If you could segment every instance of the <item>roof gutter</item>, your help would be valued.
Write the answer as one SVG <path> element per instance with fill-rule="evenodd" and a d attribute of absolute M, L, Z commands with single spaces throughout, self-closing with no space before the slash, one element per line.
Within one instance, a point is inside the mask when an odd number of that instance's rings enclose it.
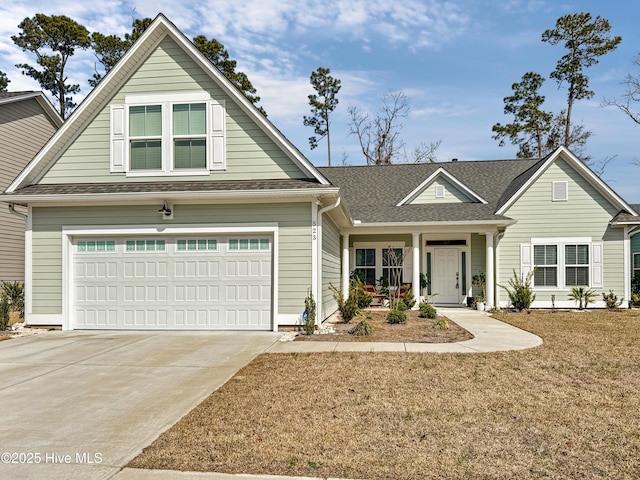
<path fill-rule="evenodd" d="M 336 208 L 340 205 L 342 197 L 338 196 L 335 203 L 322 208 L 317 213 L 317 238 L 321 243 L 323 236 L 323 214 Z M 317 290 L 314 294 L 317 304 L 316 311 L 317 309 L 317 319 L 316 323 L 318 326 L 323 319 L 322 302 L 320 301 L 321 297 L 322 275 L 322 268 L 317 268 Z M 316 265 L 322 265 L 322 247 L 317 248 L 317 261 Z"/>
<path fill-rule="evenodd" d="M 325 188 L 301 189 L 269 190 L 245 190 L 223 191 L 160 191 L 138 192 L 106 193 L 71 194 L 54 194 L 34 195 L 5 194 L 0 196 L 0 202 L 24 204 L 29 203 L 67 202 L 88 201 L 104 201 L 108 203 L 127 201 L 133 201 L 163 198 L 170 198 L 178 200 L 185 199 L 209 199 L 213 200 L 220 199 L 274 198 L 286 196 L 291 197 L 305 197 L 332 194 L 337 194 L 339 190 L 336 186 Z"/>
<path fill-rule="evenodd" d="M 10 213 L 23 219 L 26 220 L 28 219 L 28 215 L 22 213 L 15 210 L 15 204 L 11 203 L 8 205 L 8 209 Z"/>

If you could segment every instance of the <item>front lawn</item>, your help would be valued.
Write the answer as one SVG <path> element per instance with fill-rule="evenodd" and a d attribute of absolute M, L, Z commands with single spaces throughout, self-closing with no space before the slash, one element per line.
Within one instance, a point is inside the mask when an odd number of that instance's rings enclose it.
<path fill-rule="evenodd" d="M 546 312 L 502 314 L 499 318 L 543 337 L 543 346 L 525 351 L 478 354 L 340 353 L 306 354 L 265 354 L 256 359 L 164 434 L 128 465 L 133 467 L 201 471 L 371 479 L 556 478 L 597 478 L 640 479 L 640 311 Z"/>

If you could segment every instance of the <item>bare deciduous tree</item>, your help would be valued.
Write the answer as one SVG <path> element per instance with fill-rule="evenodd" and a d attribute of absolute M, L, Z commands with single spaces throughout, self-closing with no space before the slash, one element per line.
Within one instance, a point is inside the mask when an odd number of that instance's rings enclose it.
<path fill-rule="evenodd" d="M 401 91 L 389 91 L 382 96 L 382 103 L 379 113 L 373 118 L 359 108 L 354 106 L 349 107 L 349 114 L 351 118 L 350 127 L 350 133 L 358 138 L 363 153 L 369 165 L 380 165 L 391 164 L 393 159 L 404 148 L 404 143 L 400 137 L 400 132 L 403 126 L 402 120 L 407 117 L 409 110 L 409 98 Z"/>

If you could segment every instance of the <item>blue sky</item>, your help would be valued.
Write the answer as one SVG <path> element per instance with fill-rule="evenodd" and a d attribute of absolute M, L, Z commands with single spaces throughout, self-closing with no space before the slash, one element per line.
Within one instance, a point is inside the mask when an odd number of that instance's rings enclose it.
<path fill-rule="evenodd" d="M 525 72 L 533 70 L 547 77 L 565 50 L 560 46 L 551 46 L 540 41 L 543 30 L 553 27 L 557 18 L 567 13 L 586 12 L 609 19 L 613 34 L 623 36 L 621 46 L 587 71 L 595 98 L 576 103 L 573 119 L 593 132 L 586 151 L 597 162 L 616 154 L 602 177 L 630 203 L 640 203 L 640 167 L 631 163 L 640 160 L 640 128 L 615 108 L 601 108 L 603 98 L 619 97 L 625 91 L 622 82 L 627 74 L 638 71 L 632 62 L 640 48 L 640 32 L 636 26 L 640 13 L 640 2 L 633 0 L 602 1 L 580 0 L 465 0 L 453 1 L 431 0 L 242 0 L 181 0 L 81 2 L 77 0 L 31 1 L 4 2 L 0 8 L 0 69 L 10 76 L 10 91 L 39 89 L 38 85 L 15 68 L 13 64 L 34 61 L 14 45 L 9 37 L 18 33 L 17 25 L 23 19 L 41 13 L 71 16 L 92 31 L 121 34 L 129 31 L 132 18 L 153 17 L 161 11 L 189 37 L 200 34 L 220 40 L 257 89 L 270 120 L 316 165 L 326 165 L 326 144 L 312 151 L 307 141 L 313 130 L 302 125 L 302 117 L 309 112 L 307 95 L 312 92 L 308 75 L 319 66 L 328 67 L 342 82 L 338 107 L 332 117 L 332 163 L 364 164 L 356 137 L 348 136 L 348 107 L 353 105 L 373 114 L 379 108 L 381 95 L 391 90 L 402 90 L 410 99 L 411 110 L 401 134 L 408 148 L 427 142 L 442 140 L 437 155 L 440 161 L 514 158 L 517 149 L 510 145 L 501 147 L 491 137 L 491 125 L 511 121 L 503 112 L 503 99 Z M 77 53 L 70 66 L 70 79 L 83 87 L 80 99 L 89 92 L 88 80 L 96 63 L 91 51 Z M 566 91 L 547 78 L 541 92 L 548 97 L 544 109 L 558 111 L 564 106 Z"/>

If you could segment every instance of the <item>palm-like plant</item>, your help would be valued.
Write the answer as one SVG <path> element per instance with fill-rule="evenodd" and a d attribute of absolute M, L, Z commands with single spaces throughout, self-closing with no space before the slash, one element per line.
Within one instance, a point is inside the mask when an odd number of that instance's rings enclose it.
<path fill-rule="evenodd" d="M 596 293 L 594 290 L 583 287 L 574 287 L 568 297 L 573 300 L 579 302 L 579 310 L 582 310 L 583 308 L 587 308 L 589 303 L 593 303 Z M 582 306 L 584 302 L 584 307 Z"/>

